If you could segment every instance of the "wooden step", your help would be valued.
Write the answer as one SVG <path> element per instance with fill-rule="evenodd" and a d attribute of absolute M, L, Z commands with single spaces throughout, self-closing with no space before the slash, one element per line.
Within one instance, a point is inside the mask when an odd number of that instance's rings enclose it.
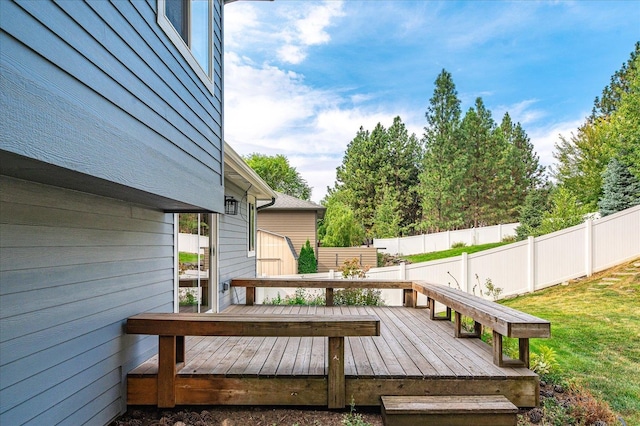
<path fill-rule="evenodd" d="M 410 426 L 421 425 L 428 426 L 432 425 L 465 426 L 469 425 L 480 426 L 516 426 L 518 408 L 502 395 L 479 395 L 475 396 L 453 395 L 447 396 L 382 396 L 382 409 L 383 425 L 388 426 Z"/>

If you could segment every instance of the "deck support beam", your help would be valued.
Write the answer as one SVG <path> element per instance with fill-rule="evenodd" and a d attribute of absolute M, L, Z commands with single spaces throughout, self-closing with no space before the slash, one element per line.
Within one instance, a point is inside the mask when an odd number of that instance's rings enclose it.
<path fill-rule="evenodd" d="M 328 383 L 327 387 L 328 409 L 341 409 L 345 407 L 346 403 L 346 392 L 344 356 L 344 337 L 328 337 Z"/>

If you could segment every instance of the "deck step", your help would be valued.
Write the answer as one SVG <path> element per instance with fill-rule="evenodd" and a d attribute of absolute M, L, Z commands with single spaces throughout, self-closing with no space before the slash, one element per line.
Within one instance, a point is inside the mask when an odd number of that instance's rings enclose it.
<path fill-rule="evenodd" d="M 381 396 L 383 424 L 389 426 L 439 425 L 458 426 L 472 425 L 477 426 L 516 426 L 518 408 L 502 395 L 477 395 L 473 396 L 455 395 L 446 396 Z"/>

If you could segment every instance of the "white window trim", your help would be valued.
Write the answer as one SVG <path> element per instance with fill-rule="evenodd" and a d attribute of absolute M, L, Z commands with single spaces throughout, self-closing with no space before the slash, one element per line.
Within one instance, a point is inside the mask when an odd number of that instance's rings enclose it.
<path fill-rule="evenodd" d="M 211 93 L 214 93 L 212 77 L 208 76 L 207 74 L 193 54 L 191 50 L 166 16 L 165 11 L 165 0 L 157 0 L 157 23 L 177 48 L 193 70 Z M 213 9 L 214 5 L 212 0 L 208 0 L 210 5 L 210 12 L 209 21 L 211 25 L 209 27 L 209 40 L 213 40 L 213 28 L 214 24 L 213 17 L 214 12 Z M 209 45 L 209 66 L 213 75 L 214 71 L 213 69 L 214 63 L 212 55 L 213 54 L 212 41 Z"/>
<path fill-rule="evenodd" d="M 248 196 L 247 199 L 247 223 L 248 227 L 247 240 L 247 245 L 248 253 L 247 257 L 256 257 L 257 233 L 257 216 L 256 201 L 254 197 Z M 253 234 L 254 250 L 249 250 L 250 246 L 250 242 L 249 231 L 253 230 Z M 250 220 L 251 216 L 250 205 L 253 204 L 253 208 L 254 212 L 253 217 L 253 228 L 251 225 Z"/>

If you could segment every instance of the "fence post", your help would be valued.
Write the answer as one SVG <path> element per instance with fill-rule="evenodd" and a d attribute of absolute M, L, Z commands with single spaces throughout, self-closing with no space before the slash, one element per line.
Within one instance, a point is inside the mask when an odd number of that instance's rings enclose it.
<path fill-rule="evenodd" d="M 399 279 L 402 280 L 406 280 L 406 264 L 405 262 L 401 262 L 399 265 Z"/>
<path fill-rule="evenodd" d="M 461 255 L 461 290 L 463 291 L 468 292 L 468 253 L 464 252 Z"/>
<path fill-rule="evenodd" d="M 447 249 L 451 248 L 451 234 L 450 230 L 448 230 L 446 231 L 447 235 Z"/>
<path fill-rule="evenodd" d="M 592 236 L 593 228 L 593 222 L 591 218 L 589 218 L 584 222 L 585 230 L 585 262 L 586 276 L 588 277 L 592 276 L 593 272 L 593 234 Z"/>
<path fill-rule="evenodd" d="M 529 292 L 531 293 L 535 291 L 535 272 L 536 268 L 535 249 L 535 238 L 532 236 L 528 236 L 528 262 L 527 260 L 528 268 L 527 287 Z"/>
<path fill-rule="evenodd" d="M 427 252 L 426 247 L 426 234 L 422 234 L 422 253 L 426 253 Z"/>
<path fill-rule="evenodd" d="M 502 224 L 501 223 L 498 225 L 499 237 L 499 241 L 501 242 L 503 238 L 503 236 L 502 232 L 503 232 L 502 228 Z"/>
<path fill-rule="evenodd" d="M 328 273 L 328 279 L 335 279 L 335 273 L 333 269 L 330 269 Z"/>

